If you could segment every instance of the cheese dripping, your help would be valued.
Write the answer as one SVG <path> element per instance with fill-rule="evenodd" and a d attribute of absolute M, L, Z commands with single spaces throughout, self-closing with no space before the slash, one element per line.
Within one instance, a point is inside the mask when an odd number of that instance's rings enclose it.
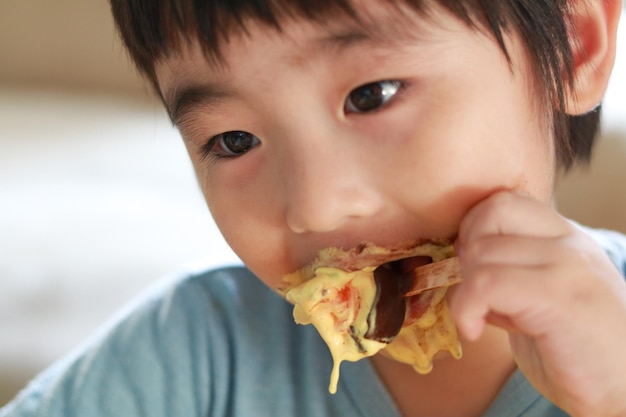
<path fill-rule="evenodd" d="M 336 268 L 322 267 L 315 270 L 315 277 L 286 292 L 286 299 L 294 305 L 293 315 L 296 322 L 300 324 L 313 324 L 329 348 L 333 361 L 329 390 L 333 395 L 336 391 L 339 378 L 340 365 L 342 361 L 356 361 L 375 354 L 388 345 L 385 343 L 364 338 L 369 327 L 368 318 L 376 297 L 376 286 L 373 275 L 374 267 L 368 267 L 358 271 L 346 272 Z"/>

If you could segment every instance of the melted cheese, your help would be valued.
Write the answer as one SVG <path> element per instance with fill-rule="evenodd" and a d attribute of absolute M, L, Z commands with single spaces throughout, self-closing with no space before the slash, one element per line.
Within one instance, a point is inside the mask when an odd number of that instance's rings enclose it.
<path fill-rule="evenodd" d="M 375 354 L 388 345 L 364 337 L 368 329 L 367 317 L 372 309 L 376 294 L 376 286 L 373 276 L 373 268 L 366 268 L 362 270 L 353 272 L 347 272 L 334 268 L 323 267 L 315 270 L 315 277 L 288 291 L 286 295 L 287 300 L 294 304 L 294 320 L 300 324 L 312 324 L 318 331 L 328 346 L 334 361 L 329 388 L 330 393 L 336 392 L 339 375 L 339 369 L 342 361 L 356 361 Z"/>
<path fill-rule="evenodd" d="M 403 328 L 395 339 L 387 346 L 385 353 L 398 361 L 409 364 L 419 373 L 425 374 L 431 372 L 434 358 L 439 352 L 447 351 L 455 358 L 459 359 L 462 355 L 461 343 L 458 338 L 456 327 L 451 317 L 445 297 L 448 287 L 434 289 L 428 296 L 432 297 L 429 301 L 429 305 L 426 311 L 412 324 Z"/>
<path fill-rule="evenodd" d="M 368 328 L 368 315 L 375 320 L 376 310 L 372 311 L 377 289 L 373 272 L 379 264 L 406 257 L 423 255 L 430 256 L 435 263 L 451 257 L 455 254 L 450 241 L 433 241 L 404 249 L 389 250 L 367 244 L 349 251 L 333 248 L 322 250 L 315 261 L 301 270 L 283 277 L 284 286 L 278 290 L 294 305 L 294 320 L 300 324 L 313 324 L 329 348 L 334 362 L 329 387 L 331 394 L 336 392 L 341 361 L 356 361 L 375 354 L 382 350 L 394 359 L 411 365 L 418 373 L 427 373 L 431 370 L 434 357 L 441 351 L 448 351 L 455 358 L 461 358 L 461 346 L 456 329 L 449 312 L 446 298 L 447 286 L 456 282 L 451 282 L 440 288 L 430 288 L 430 280 L 423 285 L 424 292 L 408 299 L 405 326 L 390 344 L 364 338 Z M 343 271 L 342 266 L 358 269 L 352 272 Z"/>

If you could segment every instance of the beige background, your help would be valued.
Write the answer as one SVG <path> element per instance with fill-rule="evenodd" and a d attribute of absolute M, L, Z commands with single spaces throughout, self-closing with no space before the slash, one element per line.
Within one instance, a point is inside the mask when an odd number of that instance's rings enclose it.
<path fill-rule="evenodd" d="M 115 310 L 153 282 L 155 278 L 189 264 L 214 265 L 237 262 L 220 237 L 203 204 L 179 138 L 145 84 L 137 78 L 114 34 L 106 0 L 0 0 L 0 404 L 8 400 L 28 379 L 80 341 Z M 626 34 L 622 24 L 619 61 L 607 96 L 604 134 L 591 169 L 575 173 L 560 185 L 557 195 L 563 213 L 589 225 L 626 230 L 626 103 Z"/>
<path fill-rule="evenodd" d="M 204 205 L 180 139 L 146 85 L 137 76 L 114 33 L 107 0 L 0 0 L 0 406 L 10 399 L 33 376 L 87 337 L 116 310 L 149 286 L 182 269 L 239 262 L 221 238 Z"/>
<path fill-rule="evenodd" d="M 30 87 L 50 87 L 72 89 L 87 89 L 91 91 L 104 91 L 123 95 L 146 96 L 147 89 L 130 66 L 118 40 L 113 34 L 112 21 L 107 0 L 5 0 L 0 3 L 0 82 L 24 85 Z"/>

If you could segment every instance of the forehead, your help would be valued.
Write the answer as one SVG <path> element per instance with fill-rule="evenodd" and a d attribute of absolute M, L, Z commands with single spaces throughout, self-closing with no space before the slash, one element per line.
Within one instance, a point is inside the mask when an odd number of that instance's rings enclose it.
<path fill-rule="evenodd" d="M 156 61 L 155 72 L 160 90 L 166 103 L 171 101 L 177 87 L 192 83 L 194 79 L 206 78 L 207 74 L 216 79 L 225 81 L 235 72 L 241 69 L 238 65 L 244 57 L 247 62 L 254 61 L 253 57 L 258 57 L 255 65 L 272 65 L 273 60 L 288 61 L 296 67 L 314 64 L 319 57 L 326 58 L 352 54 L 356 58 L 366 50 L 373 54 L 384 54 L 386 48 L 395 47 L 415 41 L 433 42 L 437 39 L 433 34 L 444 29 L 458 30 L 459 18 L 439 7 L 433 6 L 426 10 L 416 10 L 400 2 L 384 2 L 376 0 L 359 1 L 359 8 L 356 14 L 340 13 L 321 21 L 296 17 L 287 19 L 278 27 L 253 19 L 247 20 L 241 30 L 233 30 L 221 40 L 216 48 L 194 38 L 182 44 L 180 48 Z"/>
<path fill-rule="evenodd" d="M 293 19 L 286 22 L 278 29 L 256 21 L 247 22 L 245 31 L 232 34 L 221 46 L 219 60 L 208 54 L 200 42 L 189 42 L 180 51 L 158 63 L 155 68 L 158 85 L 172 121 L 177 125 L 189 109 L 208 103 L 219 103 L 234 96 L 235 85 L 262 83 L 256 75 L 270 73 L 277 63 L 285 63 L 295 71 L 307 71 L 319 64 L 324 65 L 334 61 L 333 69 L 337 70 L 340 62 L 348 63 L 359 62 L 366 67 L 377 62 L 386 62 L 408 45 L 430 45 L 439 43 L 442 31 L 449 31 L 445 37 L 456 36 L 453 32 L 463 25 L 456 17 L 442 10 L 430 10 L 428 16 L 400 5 L 390 6 L 386 3 L 371 1 L 369 7 L 361 8 L 357 17 L 341 14 L 322 22 L 300 19 Z"/>

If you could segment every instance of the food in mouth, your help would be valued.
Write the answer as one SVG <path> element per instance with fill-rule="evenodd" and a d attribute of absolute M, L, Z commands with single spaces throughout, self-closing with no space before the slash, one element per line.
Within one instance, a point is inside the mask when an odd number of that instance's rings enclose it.
<path fill-rule="evenodd" d="M 283 277 L 284 286 L 280 290 L 288 301 L 294 304 L 294 320 L 300 324 L 313 324 L 329 348 L 334 362 L 329 388 L 330 393 L 336 393 L 341 361 L 356 361 L 373 355 L 384 349 L 387 354 L 397 360 L 412 365 L 417 372 L 428 373 L 432 368 L 433 359 L 439 352 L 446 351 L 456 358 L 461 357 L 461 347 L 455 326 L 449 314 L 446 297 L 447 288 L 461 281 L 458 265 L 450 239 L 430 239 L 390 248 L 379 247 L 368 242 L 348 250 L 329 248 L 322 250 L 314 261 L 300 270 Z"/>

